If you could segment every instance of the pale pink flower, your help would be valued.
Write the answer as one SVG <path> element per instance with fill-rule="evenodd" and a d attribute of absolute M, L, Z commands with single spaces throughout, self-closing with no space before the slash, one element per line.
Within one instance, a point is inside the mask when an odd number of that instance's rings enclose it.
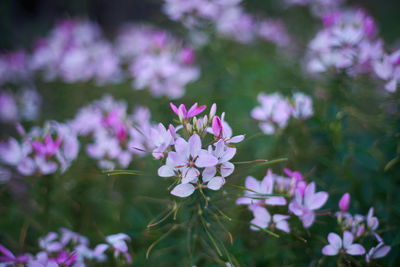
<path fill-rule="evenodd" d="M 365 253 L 365 250 L 363 246 L 359 244 L 353 244 L 354 237 L 353 234 L 348 231 L 344 231 L 343 236 L 343 241 L 340 237 L 340 236 L 335 233 L 330 233 L 328 236 L 329 245 L 327 245 L 322 249 L 322 253 L 325 255 L 330 256 L 334 256 L 340 253 L 343 253 L 351 255 L 361 255 Z"/>

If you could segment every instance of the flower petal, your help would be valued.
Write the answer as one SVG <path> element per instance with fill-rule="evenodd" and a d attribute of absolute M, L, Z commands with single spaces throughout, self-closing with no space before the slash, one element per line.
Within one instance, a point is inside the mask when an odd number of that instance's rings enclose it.
<path fill-rule="evenodd" d="M 318 209 L 324 205 L 328 198 L 328 193 L 324 192 L 319 192 L 315 194 L 314 195 L 312 199 L 312 200 L 311 204 L 310 202 L 308 208 L 313 210 Z"/>
<path fill-rule="evenodd" d="M 218 176 L 213 178 L 208 182 L 207 186 L 208 188 L 214 190 L 218 190 L 224 185 L 225 181 L 225 179 L 221 177 Z"/>
<path fill-rule="evenodd" d="M 218 159 L 207 152 L 203 152 L 205 153 L 200 153 L 200 154 L 197 159 L 195 163 L 196 166 L 201 168 L 206 167 L 210 167 L 214 166 L 218 164 Z"/>
<path fill-rule="evenodd" d="M 366 253 L 365 249 L 362 245 L 358 244 L 353 244 L 349 246 L 346 249 L 346 253 L 352 255 L 362 255 Z"/>
<path fill-rule="evenodd" d="M 187 197 L 191 195 L 195 190 L 195 188 L 192 184 L 188 183 L 184 184 L 180 184 L 175 187 L 171 192 L 171 194 L 180 197 Z"/>
<path fill-rule="evenodd" d="M 192 157 L 196 157 L 199 153 L 201 149 L 202 144 L 199 135 L 195 134 L 190 137 L 188 142 L 189 146 L 190 153 Z"/>
<path fill-rule="evenodd" d="M 331 246 L 332 246 L 336 249 L 339 250 L 342 246 L 342 241 L 340 237 L 340 236 L 335 233 L 329 233 L 328 238 L 328 240 Z"/>
<path fill-rule="evenodd" d="M 327 245 L 325 246 L 324 246 L 322 250 L 322 254 L 323 254 L 327 256 L 333 256 L 338 254 L 339 250 L 339 249 L 331 245 Z"/>
<path fill-rule="evenodd" d="M 158 175 L 161 177 L 170 177 L 175 176 L 175 173 L 173 168 L 167 165 L 165 165 L 161 166 L 158 170 Z"/>
<path fill-rule="evenodd" d="M 352 233 L 348 231 L 344 231 L 343 236 L 343 247 L 346 249 L 352 245 L 354 238 L 353 234 Z"/>

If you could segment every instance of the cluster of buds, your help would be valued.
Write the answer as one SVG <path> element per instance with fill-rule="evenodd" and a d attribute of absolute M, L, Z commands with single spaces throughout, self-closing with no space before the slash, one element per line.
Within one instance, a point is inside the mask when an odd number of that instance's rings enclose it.
<path fill-rule="evenodd" d="M 323 255 L 332 256 L 340 254 L 359 255 L 366 255 L 365 259 L 368 264 L 373 259 L 384 257 L 388 254 L 391 248 L 384 244 L 383 240 L 376 231 L 379 225 L 379 221 L 377 217 L 374 216 L 374 207 L 370 208 L 367 215 L 365 216 L 358 214 L 353 215 L 347 212 L 350 204 L 350 193 L 345 193 L 341 198 L 339 202 L 339 207 L 340 211 L 336 212 L 337 221 L 343 236 L 342 240 L 339 235 L 333 232 L 328 235 L 328 240 L 329 244 L 324 247 L 322 251 Z M 367 252 L 362 243 L 367 237 L 371 237 L 379 243 Z M 353 241 L 359 241 L 361 244 L 357 243 L 353 244 Z"/>
<path fill-rule="evenodd" d="M 20 144 L 15 138 L 9 138 L 8 142 L 4 142 L 0 144 L 0 159 L 2 163 L 15 168 L 21 174 L 26 176 L 35 174 L 44 175 L 53 173 L 58 170 L 62 173 L 68 169 L 72 161 L 77 157 L 79 149 L 79 143 L 75 131 L 65 124 L 52 121 L 45 124 L 44 128 L 35 127 L 27 134 L 20 124 L 17 129 L 22 136 L 22 140 Z"/>
<path fill-rule="evenodd" d="M 35 255 L 26 253 L 16 257 L 11 251 L 0 244 L 0 251 L 3 255 L 0 260 L 6 266 L 13 266 L 23 264 L 24 266 L 41 267 L 45 266 L 58 267 L 72 266 L 75 267 L 84 267 L 88 263 L 98 263 L 106 261 L 108 258 L 106 252 L 111 251 L 116 259 L 130 263 L 132 262 L 130 254 L 128 252 L 128 247 L 126 242 L 131 240 L 129 236 L 123 233 L 111 235 L 106 237 L 106 243 L 98 244 L 93 250 L 89 246 L 89 242 L 88 238 L 70 230 L 65 228 L 60 228 L 60 234 L 53 232 L 48 233 L 45 237 L 39 238 L 38 242 L 41 250 Z M 123 258 L 119 257 L 123 254 Z"/>
<path fill-rule="evenodd" d="M 213 190 L 218 190 L 224 185 L 226 177 L 233 173 L 235 166 L 230 161 L 236 153 L 236 149 L 232 144 L 240 142 L 244 139 L 244 135 L 241 135 L 232 137 L 232 131 L 228 124 L 224 121 L 224 112 L 220 117 L 216 115 L 216 105 L 213 104 L 209 114 L 199 118 L 195 117 L 206 109 L 206 106 L 198 106 L 196 102 L 189 110 L 183 104 L 178 107 L 171 103 L 170 105 L 175 114 L 178 115 L 180 125 L 176 127 L 170 125 L 168 131 L 164 135 L 166 140 L 162 143 L 163 150 L 159 146 L 157 150 L 159 154 L 154 158 L 161 158 L 166 157 L 165 164 L 158 169 L 158 175 L 162 177 L 175 177 L 175 186 L 170 194 L 180 197 L 188 197 L 198 188 L 202 193 L 205 188 Z M 209 145 L 202 148 L 205 140 Z M 164 131 L 165 127 L 158 126 Z M 181 135 L 178 133 L 181 129 Z"/>
<path fill-rule="evenodd" d="M 277 229 L 287 233 L 291 232 L 290 231 L 288 220 L 292 214 L 296 215 L 302 222 L 305 228 L 309 228 L 313 223 L 315 219 L 315 211 L 323 206 L 327 200 L 328 196 L 327 192 L 315 192 L 315 182 L 307 184 L 300 172 L 285 169 L 285 172 L 288 177 L 276 175 L 269 169 L 263 180 L 259 181 L 252 176 L 248 176 L 245 181 L 246 190 L 243 197 L 239 198 L 235 203 L 239 205 L 246 204 L 255 217 L 251 222 L 251 230 L 268 229 L 273 231 Z M 275 208 L 281 209 L 286 206 L 287 212 L 284 214 L 275 214 L 271 216 L 271 211 Z"/>

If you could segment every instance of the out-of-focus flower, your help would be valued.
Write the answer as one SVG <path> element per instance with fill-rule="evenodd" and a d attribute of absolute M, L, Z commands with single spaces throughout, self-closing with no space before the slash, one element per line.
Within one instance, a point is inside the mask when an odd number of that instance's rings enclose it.
<path fill-rule="evenodd" d="M 3 255 L 4 256 L 0 256 L 0 262 L 4 263 L 6 267 L 8 263 L 9 264 L 12 266 L 14 265 L 12 264 L 22 264 L 28 262 L 28 261 L 30 257 L 28 254 L 24 254 L 16 257 L 12 252 L 2 245 L 0 243 L 0 251 Z"/>
<path fill-rule="evenodd" d="M 156 131 L 150 123 L 150 114 L 148 109 L 143 107 L 137 108 L 132 115 L 127 114 L 127 104 L 123 101 L 116 101 L 111 96 L 107 95 L 100 100 L 95 101 L 91 104 L 79 110 L 77 115 L 70 123 L 71 126 L 78 134 L 92 137 L 94 142 L 87 145 L 86 150 L 89 156 L 98 160 L 98 165 L 104 169 L 113 169 L 118 165 L 125 168 L 129 165 L 132 159 L 133 155 L 144 155 L 143 151 L 147 151 L 147 149 L 155 149 L 155 153 L 161 156 L 156 150 L 161 148 L 160 139 L 150 140 L 151 136 L 156 137 Z"/>
<path fill-rule="evenodd" d="M 39 94 L 33 89 L 26 88 L 22 90 L 15 94 L 5 91 L 0 91 L 0 121 L 11 123 L 15 123 L 21 121 L 32 121 L 36 119 L 40 110 L 41 102 L 41 98 Z"/>
<path fill-rule="evenodd" d="M 34 71 L 41 71 L 46 80 L 52 80 L 59 78 L 68 83 L 79 82 L 93 80 L 98 84 L 116 82 L 121 79 L 121 72 L 119 59 L 110 43 L 104 38 L 98 25 L 92 22 L 85 20 L 72 19 L 62 21 L 56 26 L 46 38 L 39 40 L 35 46 L 30 65 Z"/>
<path fill-rule="evenodd" d="M 77 156 L 79 149 L 79 143 L 76 134 L 71 128 L 66 125 L 52 121 L 47 124 L 44 128 L 34 127 L 28 134 L 24 136 L 21 144 L 13 138 L 9 138 L 8 143 L 0 143 L 0 160 L 6 164 L 15 167 L 22 175 L 31 175 L 36 172 L 43 175 L 54 173 L 58 168 L 61 173 L 65 172 L 69 167 L 71 163 Z"/>
<path fill-rule="evenodd" d="M 276 132 L 276 128 L 285 128 L 291 116 L 295 118 L 302 119 L 307 119 L 313 115 L 312 100 L 309 96 L 301 93 L 297 93 L 293 94 L 293 101 L 289 101 L 279 94 L 277 93 L 267 95 L 261 92 L 258 96 L 258 100 L 261 105 L 254 108 L 251 112 L 251 117 L 259 121 L 259 126 L 265 134 L 272 134 Z"/>
<path fill-rule="evenodd" d="M 285 232 L 288 233 L 290 232 L 289 224 L 288 224 L 287 220 L 290 216 L 287 215 L 275 214 L 272 217 L 266 208 L 261 207 L 257 207 L 252 210 L 255 218 L 251 221 L 251 223 L 261 228 L 268 228 L 272 230 L 276 229 L 275 228 Z M 253 230 L 259 230 L 257 227 L 251 226 L 249 227 Z"/>
<path fill-rule="evenodd" d="M 365 253 L 365 250 L 363 246 L 359 244 L 353 244 L 354 237 L 353 234 L 348 231 L 344 231 L 343 234 L 343 241 L 340 237 L 340 236 L 335 233 L 330 233 L 328 236 L 329 245 L 327 245 L 322 249 L 322 253 L 328 256 L 332 256 L 336 255 L 341 252 L 346 254 L 353 255 L 361 255 Z"/>

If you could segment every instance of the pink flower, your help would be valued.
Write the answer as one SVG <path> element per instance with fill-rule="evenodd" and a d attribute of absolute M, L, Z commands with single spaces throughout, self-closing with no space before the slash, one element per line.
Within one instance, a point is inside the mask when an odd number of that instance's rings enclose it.
<path fill-rule="evenodd" d="M 315 183 L 313 182 L 306 187 L 303 197 L 299 189 L 296 189 L 295 193 L 295 197 L 289 205 L 289 210 L 301 219 L 305 228 L 309 227 L 313 224 L 315 217 L 314 210 L 318 209 L 324 205 L 328 197 L 328 193 L 324 192 L 319 192 L 315 193 Z"/>
<path fill-rule="evenodd" d="M 328 236 L 329 245 L 326 245 L 322 250 L 323 255 L 332 256 L 336 255 L 339 253 L 343 253 L 353 255 L 361 255 L 365 253 L 365 250 L 363 246 L 359 244 L 353 244 L 354 237 L 353 236 L 349 231 L 344 231 L 343 236 L 343 241 L 340 237 L 340 236 L 335 233 L 330 233 Z"/>
<path fill-rule="evenodd" d="M 178 138 L 175 142 L 175 151 L 170 151 L 168 154 L 167 164 L 166 164 L 159 168 L 158 173 L 161 177 L 168 177 L 175 176 L 175 171 L 178 170 L 182 173 L 182 183 L 186 183 L 191 182 L 196 180 L 200 174 L 200 172 L 197 168 L 211 167 L 218 164 L 218 159 L 212 155 L 208 153 L 208 151 L 201 149 L 201 145 L 202 146 L 200 137 L 196 134 L 193 134 L 189 139 L 187 143 L 183 138 Z"/>
<path fill-rule="evenodd" d="M 339 207 L 342 213 L 346 212 L 348 210 L 350 202 L 350 195 L 349 193 L 345 193 L 341 198 L 339 202 Z"/>
<path fill-rule="evenodd" d="M 221 118 L 221 120 L 218 116 L 214 116 L 212 120 L 212 126 L 211 131 L 214 135 L 217 140 L 222 139 L 226 143 L 238 143 L 244 140 L 245 136 L 246 135 L 241 135 L 233 136 L 232 138 L 232 131 L 229 125 L 224 120 L 225 113 L 222 113 Z"/>
<path fill-rule="evenodd" d="M 174 112 L 177 115 L 181 118 L 182 117 L 184 121 L 186 121 L 191 118 L 199 114 L 205 110 L 207 106 L 203 105 L 199 107 L 197 103 L 193 104 L 191 107 L 187 112 L 185 105 L 183 104 L 180 105 L 178 109 L 172 102 L 170 104 L 171 108 Z"/>

